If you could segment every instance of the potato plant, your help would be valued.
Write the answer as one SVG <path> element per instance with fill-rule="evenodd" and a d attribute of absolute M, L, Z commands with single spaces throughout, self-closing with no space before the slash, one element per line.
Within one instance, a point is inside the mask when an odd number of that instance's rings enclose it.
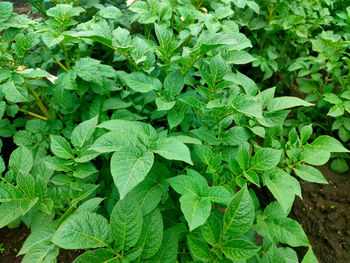
<path fill-rule="evenodd" d="M 316 183 L 328 183 L 315 166 L 326 164 L 333 153 L 348 153 L 347 149 L 332 136 L 314 134 L 312 124 L 302 124 L 295 128 L 285 128 L 294 108 L 315 108 L 314 104 L 296 97 L 275 95 L 275 84 L 268 87 L 257 77 L 248 77 L 246 71 L 262 62 L 254 53 L 253 42 L 243 33 L 245 13 L 261 13 L 259 6 L 255 1 L 229 1 L 148 0 L 120 2 L 104 1 L 31 1 L 41 14 L 37 20 L 13 13 L 12 3 L 0 2 L 1 49 L 0 54 L 0 135 L 3 139 L 0 163 L 0 227 L 16 227 L 22 222 L 32 230 L 18 254 L 24 256 L 23 263 L 56 262 L 60 249 L 85 250 L 73 263 L 106 262 L 248 262 L 299 262 L 294 247 L 309 247 L 302 263 L 317 262 L 305 233 L 297 221 L 288 217 L 295 197 L 302 197 L 299 179 Z M 265 204 L 260 194 L 268 190 L 275 201 Z M 269 75 L 260 64 L 266 79 Z"/>

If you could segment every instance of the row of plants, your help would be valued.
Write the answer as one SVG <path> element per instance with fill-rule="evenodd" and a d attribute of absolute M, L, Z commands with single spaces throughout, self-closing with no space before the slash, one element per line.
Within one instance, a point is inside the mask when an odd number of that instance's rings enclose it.
<path fill-rule="evenodd" d="M 340 139 L 346 142 L 347 82 L 348 66 L 341 59 L 346 53 L 346 12 L 336 12 L 344 6 L 341 1 L 261 1 L 235 0 L 210 1 L 194 0 L 102 1 L 34 1 L 29 1 L 41 16 L 35 19 L 14 13 L 12 3 L 0 2 L 0 118 L 0 136 L 3 140 L 0 161 L 0 227 L 17 227 L 22 221 L 32 230 L 19 253 L 25 263 L 55 262 L 60 249 L 86 250 L 73 263 L 104 262 L 272 262 L 300 262 L 293 247 L 309 247 L 302 263 L 317 262 L 305 233 L 297 221 L 288 217 L 295 197 L 302 197 L 299 179 L 316 183 L 328 183 L 316 167 L 325 164 L 336 155 L 335 170 L 345 170 L 343 158 L 347 158 L 348 151 L 328 129 L 332 126 L 338 131 Z M 288 90 L 293 85 L 310 94 L 304 99 L 292 96 Z M 266 203 L 266 191 L 270 192 L 274 202 Z M 327 27 L 340 30 L 331 34 Z M 327 115 L 337 118 L 331 124 Z M 339 107 L 346 109 L 339 115 Z"/>

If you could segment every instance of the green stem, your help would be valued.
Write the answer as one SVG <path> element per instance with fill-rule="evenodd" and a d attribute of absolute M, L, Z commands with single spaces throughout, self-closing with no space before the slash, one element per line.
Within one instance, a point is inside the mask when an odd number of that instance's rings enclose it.
<path fill-rule="evenodd" d="M 45 117 L 40 115 L 26 110 L 21 108 L 19 108 L 19 111 L 26 113 L 32 116 L 46 121 L 48 119 Z"/>

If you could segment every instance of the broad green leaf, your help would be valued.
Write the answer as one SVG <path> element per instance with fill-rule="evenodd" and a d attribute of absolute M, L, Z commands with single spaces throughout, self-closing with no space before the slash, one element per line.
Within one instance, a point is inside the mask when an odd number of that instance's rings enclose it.
<path fill-rule="evenodd" d="M 190 231 L 191 231 L 204 224 L 209 216 L 212 206 L 210 200 L 205 198 L 201 198 L 200 196 L 191 194 L 187 193 L 183 195 L 180 198 L 181 209 L 188 223 Z"/>
<path fill-rule="evenodd" d="M 267 108 L 269 112 L 277 111 L 294 107 L 300 106 L 309 107 L 307 106 L 312 106 L 314 105 L 301 99 L 296 97 L 290 97 L 286 96 L 284 97 L 279 97 L 272 99 L 272 101 L 268 104 Z"/>
<path fill-rule="evenodd" d="M 71 137 L 71 141 L 73 145 L 77 148 L 81 149 L 86 142 L 86 141 L 90 139 L 95 130 L 98 120 L 98 115 L 95 116 L 95 117 L 89 120 L 83 122 L 76 126 L 72 132 Z"/>
<path fill-rule="evenodd" d="M 52 237 L 55 231 L 55 229 L 46 227 L 47 228 L 43 227 L 45 228 L 37 229 L 30 234 L 24 243 L 21 249 L 18 254 L 18 255 L 22 255 L 27 253 L 29 252 L 35 247 L 41 244 L 51 240 Z"/>
<path fill-rule="evenodd" d="M 246 64 L 256 60 L 256 59 L 247 52 L 245 51 L 231 51 L 224 56 L 225 61 L 230 64 L 238 64 L 238 65 L 242 64 Z"/>
<path fill-rule="evenodd" d="M 104 128 L 113 131 L 119 131 L 124 134 L 133 136 L 132 140 L 138 140 L 133 137 L 136 136 L 146 145 L 148 145 L 156 139 L 158 135 L 157 134 L 156 130 L 150 125 L 142 122 L 134 121 L 122 120 L 116 119 L 118 120 L 114 120 L 106 121 L 97 126 L 100 128 Z"/>
<path fill-rule="evenodd" d="M 112 131 L 105 134 L 98 138 L 95 142 L 89 149 L 100 153 L 114 152 L 121 149 L 122 147 L 127 146 L 135 146 L 141 143 L 140 142 L 139 140 L 135 135 L 128 132 L 119 131 L 115 130 L 117 131 Z"/>
<path fill-rule="evenodd" d="M 296 251 L 295 252 L 292 248 L 286 247 L 280 247 L 278 249 L 281 255 L 286 263 L 297 263 L 299 262 L 298 257 Z"/>
<path fill-rule="evenodd" d="M 114 6 L 107 6 L 100 10 L 99 15 L 105 18 L 112 19 L 116 20 L 121 18 L 123 15 L 123 14 L 120 10 L 120 9 Z"/>
<path fill-rule="evenodd" d="M 166 95 L 169 99 L 173 99 L 173 97 L 179 94 L 182 90 L 184 86 L 184 78 L 182 74 L 178 71 L 171 72 L 173 73 L 168 74 L 164 81 L 164 86 Z"/>
<path fill-rule="evenodd" d="M 206 241 L 207 242 L 213 246 L 214 246 L 220 243 L 221 234 L 222 230 L 222 219 L 218 217 L 218 215 L 217 214 L 212 212 L 210 216 L 208 218 L 205 224 L 200 227 L 203 237 Z"/>
<path fill-rule="evenodd" d="M 35 192 L 35 181 L 32 175 L 28 174 L 29 173 L 23 174 L 25 173 L 19 173 L 17 176 L 17 183 L 19 188 L 23 191 L 25 195 L 29 197 L 33 197 Z"/>
<path fill-rule="evenodd" d="M 209 261 L 211 257 L 211 253 L 207 243 L 204 239 L 201 233 L 201 231 L 197 230 L 195 230 L 187 235 L 187 244 L 192 255 L 193 254 L 196 258 L 200 259 L 205 262 L 209 262 Z"/>
<path fill-rule="evenodd" d="M 189 164 L 193 164 L 191 158 L 190 152 L 187 146 L 180 141 L 175 138 L 169 137 L 167 138 L 160 138 L 157 142 L 157 147 L 155 151 L 154 152 L 169 160 L 178 160 L 183 161 Z"/>
<path fill-rule="evenodd" d="M 208 187 L 201 193 L 201 197 L 210 200 L 211 202 L 224 204 L 227 205 L 229 204 L 233 196 L 232 195 L 225 187 L 221 186 L 210 186 L 212 187 Z"/>
<path fill-rule="evenodd" d="M 334 152 L 349 152 L 339 141 L 332 137 L 325 135 L 323 135 L 318 137 L 310 144 L 312 148 L 325 151 Z"/>
<path fill-rule="evenodd" d="M 250 138 L 250 134 L 248 130 L 246 128 L 238 126 L 235 126 L 226 131 L 221 134 L 221 139 L 223 144 L 226 145 L 233 145 L 233 146 L 241 144 L 245 142 Z"/>
<path fill-rule="evenodd" d="M 253 201 L 249 193 L 246 184 L 239 192 L 235 194 L 232 200 L 226 210 L 223 220 L 223 236 L 237 237 L 245 233 L 249 230 L 253 223 L 255 215 L 255 210 L 254 206 Z"/>
<path fill-rule="evenodd" d="M 12 13 L 13 9 L 13 4 L 9 2 L 1 2 L 0 5 L 0 23 L 5 21 L 9 18 Z"/>
<path fill-rule="evenodd" d="M 59 248 L 49 241 L 45 241 L 32 248 L 23 258 L 22 263 L 38 263 L 55 262 L 57 257 L 59 253 Z"/>
<path fill-rule="evenodd" d="M 319 262 L 315 256 L 313 252 L 311 247 L 309 247 L 308 251 L 304 257 L 302 261 L 302 263 L 317 263 Z"/>
<path fill-rule="evenodd" d="M 175 230 L 171 228 L 168 228 L 164 233 L 162 244 L 160 248 L 157 253 L 146 261 L 146 263 L 172 263 L 176 262 L 177 257 L 178 253 L 178 241 Z"/>
<path fill-rule="evenodd" d="M 274 262 L 287 263 L 287 262 L 283 257 L 281 253 L 281 250 L 274 245 L 273 245 L 268 249 L 267 253 L 262 256 L 261 262 L 264 263 L 270 263 Z"/>
<path fill-rule="evenodd" d="M 250 157 L 248 152 L 244 147 L 240 147 L 238 153 L 238 163 L 239 165 L 242 170 L 247 170 L 249 166 L 250 162 Z"/>
<path fill-rule="evenodd" d="M 77 16 L 81 13 L 85 11 L 82 7 L 72 7 L 71 5 L 63 4 L 59 4 L 47 10 L 47 15 L 51 17 L 53 17 L 62 22 L 72 17 Z"/>
<path fill-rule="evenodd" d="M 167 101 L 160 97 L 159 97 L 155 100 L 157 107 L 158 111 L 167 111 L 171 109 L 175 106 L 176 102 L 176 101 L 167 102 Z"/>
<path fill-rule="evenodd" d="M 51 142 L 50 146 L 51 150 L 57 157 L 65 159 L 73 159 L 74 157 L 74 155 L 71 147 L 68 141 L 64 138 L 60 136 L 56 135 L 51 135 L 50 138 L 51 138 Z"/>
<path fill-rule="evenodd" d="M 256 185 L 259 187 L 260 187 L 260 180 L 259 176 L 256 172 L 249 170 L 251 171 L 247 171 L 243 173 L 243 175 L 247 180 Z"/>
<path fill-rule="evenodd" d="M 107 220 L 102 216 L 95 213 L 83 212 L 78 212 L 68 217 L 58 228 L 52 238 L 52 242 L 58 246 L 65 249 L 81 249 L 94 248 L 105 247 L 112 242 L 112 237 L 110 227 Z"/>
<path fill-rule="evenodd" d="M 127 75 L 123 78 L 129 87 L 133 90 L 137 92 L 146 93 L 155 90 L 160 90 L 162 86 L 162 83 L 156 78 L 154 78 L 145 74 L 141 72 L 134 72 L 128 75 Z"/>
<path fill-rule="evenodd" d="M 9 167 L 14 170 L 17 174 L 22 173 L 24 174 L 29 173 L 33 166 L 33 156 L 31 152 L 28 148 L 22 146 L 14 150 L 10 156 L 9 163 Z"/>
<path fill-rule="evenodd" d="M 73 176 L 79 178 L 85 178 L 91 176 L 91 175 L 99 172 L 95 167 L 93 164 L 94 163 L 88 162 L 90 163 L 79 164 L 76 166 L 76 170 L 73 172 Z"/>
<path fill-rule="evenodd" d="M 144 152 L 139 149 L 135 147 L 130 146 L 122 147 L 113 154 L 111 160 L 111 172 L 114 182 L 118 189 L 121 199 L 123 199 L 126 195 L 129 192 L 137 185 L 142 182 L 152 167 L 154 161 L 154 157 L 153 153 L 148 151 Z"/>
<path fill-rule="evenodd" d="M 260 247 L 257 247 L 255 244 L 242 239 L 235 239 L 227 241 L 226 242 L 222 244 L 221 249 L 226 256 L 231 259 L 235 260 L 239 260 L 251 258 L 254 255 L 260 250 Z"/>
<path fill-rule="evenodd" d="M 321 172 L 317 169 L 311 166 L 299 164 L 294 168 L 293 167 L 294 172 L 302 179 L 309 182 L 321 183 L 326 184 L 328 183 L 326 179 L 323 176 Z"/>
<path fill-rule="evenodd" d="M 76 211 L 95 212 L 99 207 L 101 203 L 104 199 L 99 197 L 95 197 L 95 198 L 90 199 L 86 201 L 79 206 Z"/>
<path fill-rule="evenodd" d="M 295 178 L 291 176 L 287 173 L 280 169 L 272 169 L 274 170 L 266 171 L 263 176 L 266 185 L 275 198 L 276 198 L 284 212 L 287 213 L 290 209 L 294 201 L 295 195 L 301 196 L 301 191 L 299 182 Z"/>
<path fill-rule="evenodd" d="M 0 207 L 0 228 L 2 228 L 6 226 L 18 218 L 22 215 L 22 211 L 21 209 L 20 202 L 14 201 L 12 202 L 6 202 L 1 204 Z"/>
<path fill-rule="evenodd" d="M 201 191 L 201 187 L 197 181 L 196 180 L 196 179 L 190 176 L 183 175 L 179 175 L 179 176 L 172 177 L 168 179 L 168 181 L 174 190 L 179 194 L 183 195 L 187 193 L 190 193 L 194 195 L 199 195 Z"/>
<path fill-rule="evenodd" d="M 118 246 L 123 249 L 129 248 L 135 245 L 139 238 L 141 233 L 143 220 L 142 217 L 142 213 L 138 203 L 137 203 L 132 199 L 127 197 L 125 199 L 118 201 L 113 210 L 111 216 L 110 222 L 112 231 L 112 235 Z"/>
<path fill-rule="evenodd" d="M 29 101 L 28 94 L 28 90 L 24 87 L 21 85 L 17 83 L 15 85 L 14 81 L 11 81 L 11 80 L 1 85 L 0 86 L 2 90 L 5 95 L 6 99 L 12 102 L 16 103 L 23 102 L 27 102 Z"/>
<path fill-rule="evenodd" d="M 304 162 L 308 164 L 315 165 L 323 165 L 327 163 L 330 158 L 331 155 L 329 151 L 325 150 L 321 150 L 309 145 L 306 145 L 302 151 L 299 158 L 300 162 Z"/>
<path fill-rule="evenodd" d="M 143 220 L 142 231 L 139 239 L 135 247 L 141 247 L 141 257 L 144 259 L 150 258 L 152 256 L 158 251 L 162 243 L 163 237 L 163 221 L 162 216 L 159 209 L 155 209 L 155 210 L 144 217 Z"/>
<path fill-rule="evenodd" d="M 260 171 L 268 170 L 273 168 L 276 167 L 280 160 L 282 152 L 281 150 L 277 150 L 269 148 L 261 148 L 256 152 L 251 161 L 251 169 L 257 170 Z"/>
<path fill-rule="evenodd" d="M 305 144 L 310 137 L 311 137 L 312 133 L 312 124 L 308 125 L 307 125 L 302 128 L 300 134 L 301 143 L 304 144 Z"/>
<path fill-rule="evenodd" d="M 99 249 L 87 251 L 86 252 L 82 254 L 73 261 L 73 263 L 92 263 L 90 262 L 99 263 L 118 263 L 119 261 L 118 257 L 116 255 L 113 250 L 109 249 L 101 248 Z"/>
<path fill-rule="evenodd" d="M 5 202 L 13 200 L 17 200 L 21 199 L 22 195 L 23 195 L 21 191 L 16 187 L 10 184 L 2 183 L 0 185 L 0 202 Z"/>
<path fill-rule="evenodd" d="M 143 216 L 147 215 L 149 213 L 155 209 L 161 201 L 163 195 L 165 190 L 161 184 L 157 181 L 152 178 L 146 177 L 144 181 L 143 181 L 138 185 L 130 192 L 129 191 L 128 197 L 129 199 L 129 197 L 135 200 L 139 205 L 141 209 Z M 156 164 L 153 168 L 153 169 L 157 169 L 157 168 Z"/>
<path fill-rule="evenodd" d="M 6 169 L 4 161 L 2 157 L 0 155 L 0 176 L 2 172 L 3 173 L 5 170 Z"/>
<path fill-rule="evenodd" d="M 293 247 L 304 246 L 309 246 L 309 243 L 303 229 L 302 228 L 298 222 L 290 218 L 285 217 L 285 218 L 276 219 L 270 220 L 267 221 L 269 229 L 273 234 L 272 238 L 284 244 L 287 244 Z"/>

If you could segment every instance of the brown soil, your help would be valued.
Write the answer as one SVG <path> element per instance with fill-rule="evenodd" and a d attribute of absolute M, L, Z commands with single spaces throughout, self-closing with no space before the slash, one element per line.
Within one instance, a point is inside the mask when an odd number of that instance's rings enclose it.
<path fill-rule="evenodd" d="M 31 7 L 30 4 L 29 4 L 24 0 L 8 0 L 8 1 L 13 3 L 14 5 L 14 12 L 18 14 L 27 14 Z"/>
<path fill-rule="evenodd" d="M 340 175 L 333 172 L 326 166 L 322 166 L 320 170 L 326 178 L 329 183 L 328 185 L 314 184 L 306 182 L 301 182 L 303 201 L 299 198 L 295 201 L 292 213 L 292 215 L 303 227 L 313 248 L 314 253 L 318 258 L 320 263 L 350 263 L 350 173 Z"/>
<path fill-rule="evenodd" d="M 7 228 L 7 227 L 0 229 L 0 263 L 21 263 L 23 256 L 17 257 L 16 256 L 23 244 L 25 240 L 28 236 L 30 234 L 30 230 L 22 223 L 19 227 L 12 229 Z M 78 257 L 84 251 L 78 250 L 61 250 L 57 260 L 58 263 L 70 263 L 74 261 L 74 259 Z M 1 252 L 1 248 L 5 248 L 3 252 Z"/>

